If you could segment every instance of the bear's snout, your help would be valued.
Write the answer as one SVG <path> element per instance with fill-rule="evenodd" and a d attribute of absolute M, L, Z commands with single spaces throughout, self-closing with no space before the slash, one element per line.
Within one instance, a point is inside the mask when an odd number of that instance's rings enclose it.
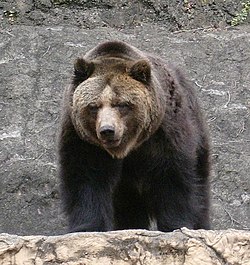
<path fill-rule="evenodd" d="M 117 132 L 115 128 L 115 126 L 111 125 L 102 125 L 104 126 L 100 126 L 97 132 L 97 135 L 103 146 L 107 148 L 112 147 L 118 146 L 120 143 L 120 137 L 119 137 Z"/>
<path fill-rule="evenodd" d="M 115 129 L 114 126 L 109 125 L 105 125 L 101 127 L 99 131 L 100 133 L 100 135 L 103 140 L 107 140 L 110 141 L 114 140 L 115 133 Z"/>
<path fill-rule="evenodd" d="M 112 108 L 108 107 L 103 107 L 105 108 L 100 109 L 97 116 L 96 127 L 96 133 L 101 145 L 105 148 L 111 148 L 116 147 L 120 144 L 123 132 L 120 120 L 116 110 Z"/>

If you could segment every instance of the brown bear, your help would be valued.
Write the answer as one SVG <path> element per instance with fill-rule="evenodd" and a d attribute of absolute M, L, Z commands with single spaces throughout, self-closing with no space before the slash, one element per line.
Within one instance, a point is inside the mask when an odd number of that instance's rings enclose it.
<path fill-rule="evenodd" d="M 69 231 L 107 231 L 121 229 L 149 229 L 153 220 L 159 231 L 171 231 L 183 227 L 194 229 L 209 229 L 209 148 L 208 135 L 192 84 L 186 80 L 180 71 L 170 66 L 160 58 L 139 50 L 132 46 L 120 41 L 109 41 L 101 44 L 76 60 L 74 67 L 74 74 L 71 85 L 65 90 L 59 139 L 59 171 L 61 182 L 61 193 L 64 209 L 69 219 Z"/>

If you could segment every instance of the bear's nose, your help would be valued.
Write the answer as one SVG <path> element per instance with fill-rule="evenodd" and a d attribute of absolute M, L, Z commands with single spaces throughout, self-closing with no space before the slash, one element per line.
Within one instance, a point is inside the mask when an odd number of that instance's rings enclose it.
<path fill-rule="evenodd" d="M 115 130 L 114 126 L 106 125 L 104 126 L 102 126 L 99 131 L 102 139 L 109 140 L 113 140 L 115 134 Z"/>

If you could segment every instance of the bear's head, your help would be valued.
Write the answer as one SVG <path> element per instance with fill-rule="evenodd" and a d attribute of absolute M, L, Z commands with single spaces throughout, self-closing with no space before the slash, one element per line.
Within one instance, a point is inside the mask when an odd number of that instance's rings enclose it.
<path fill-rule="evenodd" d="M 103 57 L 90 61 L 82 58 L 78 58 L 75 63 L 75 72 L 72 86 L 70 106 L 71 104 L 71 118 L 75 128 L 80 138 L 103 148 L 112 156 L 120 159 L 125 157 L 128 153 L 136 148 L 151 135 L 155 132 L 161 122 L 163 116 L 162 103 L 155 91 L 151 67 L 147 60 L 134 61 L 120 58 L 110 57 Z"/>

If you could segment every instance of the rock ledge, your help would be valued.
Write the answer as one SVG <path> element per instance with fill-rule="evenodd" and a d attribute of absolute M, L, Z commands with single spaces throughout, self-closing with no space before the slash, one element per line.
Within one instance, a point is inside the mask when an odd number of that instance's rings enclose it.
<path fill-rule="evenodd" d="M 171 233 L 154 232 L 143 230 L 132 230 L 118 231 L 106 233 L 81 233 L 69 234 L 58 236 L 21 236 L 5 234 L 0 234 L 0 264 L 13 264 L 17 265 L 26 264 L 71 264 L 69 265 L 80 264 L 103 264 L 107 265 L 139 264 L 151 265 L 158 264 L 195 264 L 193 265 L 214 264 L 238 264 L 247 265 L 250 261 L 250 231 L 231 230 L 217 231 L 206 231 L 202 230 L 194 231 L 184 228 Z"/>

